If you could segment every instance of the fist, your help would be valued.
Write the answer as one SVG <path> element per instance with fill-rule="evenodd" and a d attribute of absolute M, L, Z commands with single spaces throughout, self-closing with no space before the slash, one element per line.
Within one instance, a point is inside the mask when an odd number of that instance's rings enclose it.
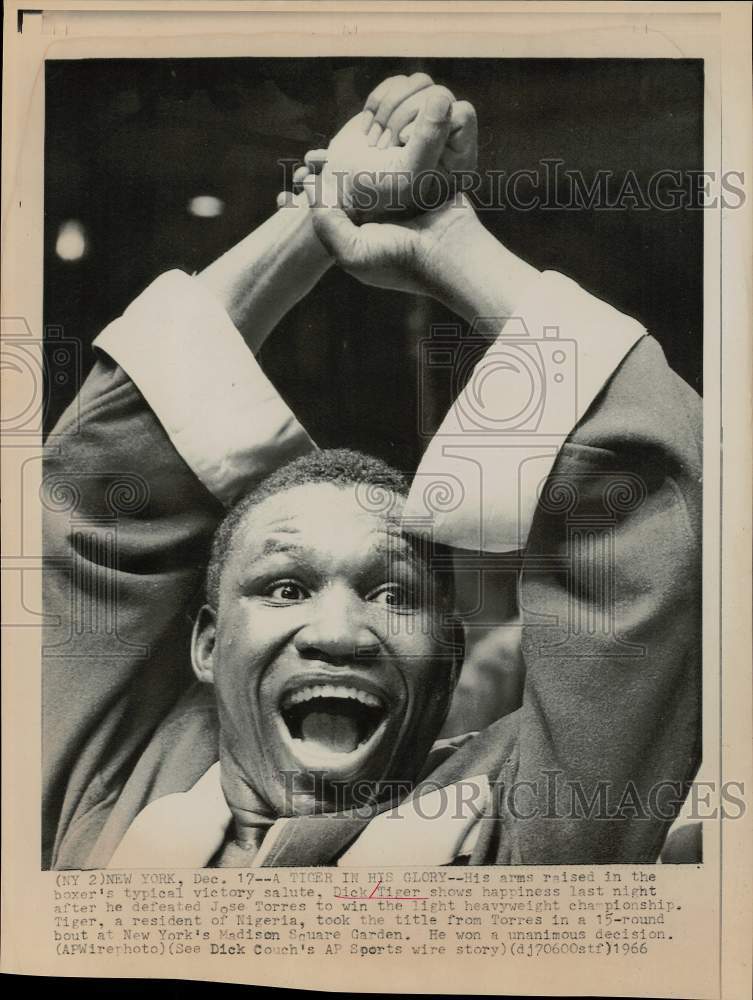
<path fill-rule="evenodd" d="M 409 217 L 426 208 L 435 207 L 449 196 L 456 172 L 475 168 L 477 155 L 477 127 L 475 111 L 468 102 L 457 102 L 447 88 L 436 86 L 425 73 L 386 79 L 369 95 L 365 108 L 341 129 L 326 150 L 311 150 L 306 154 L 305 163 L 294 175 L 294 190 L 299 191 L 306 185 L 314 185 L 316 192 L 313 199 L 319 206 L 340 207 L 355 224 L 382 221 L 401 213 Z M 290 204 L 291 196 L 284 192 L 278 199 L 278 205 Z"/>
<path fill-rule="evenodd" d="M 365 104 L 364 111 L 372 115 L 369 126 L 369 141 L 383 148 L 392 145 L 406 145 L 412 135 L 416 120 L 425 107 L 427 99 L 441 93 L 446 94 L 451 103 L 451 115 L 450 126 L 444 147 L 440 153 L 438 167 L 449 175 L 460 171 L 476 169 L 477 163 L 478 130 L 475 109 L 468 101 L 456 101 L 454 96 L 447 88 L 434 85 L 431 77 L 424 73 L 416 73 L 408 77 L 400 76 L 387 78 L 372 91 Z"/>

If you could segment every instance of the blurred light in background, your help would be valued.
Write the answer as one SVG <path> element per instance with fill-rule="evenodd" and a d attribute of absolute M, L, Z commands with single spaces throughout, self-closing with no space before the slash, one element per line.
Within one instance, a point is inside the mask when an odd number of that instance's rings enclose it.
<path fill-rule="evenodd" d="M 61 224 L 58 233 L 55 249 L 59 258 L 65 261 L 77 261 L 83 257 L 87 249 L 87 242 L 84 228 L 81 223 L 76 220 L 69 220 Z"/>
<path fill-rule="evenodd" d="M 224 209 L 224 202 L 220 199 L 211 195 L 201 195 L 192 198 L 189 202 L 188 207 L 189 213 L 197 217 L 204 218 L 212 218 L 217 217 L 223 213 Z"/>

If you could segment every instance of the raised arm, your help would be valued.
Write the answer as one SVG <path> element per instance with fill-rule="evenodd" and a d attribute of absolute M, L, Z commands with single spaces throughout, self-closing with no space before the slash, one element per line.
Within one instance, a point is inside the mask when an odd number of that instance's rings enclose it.
<path fill-rule="evenodd" d="M 315 234 L 306 197 L 294 197 L 265 224 L 194 278 L 177 271 L 161 276 L 97 338 L 98 359 L 78 398 L 52 433 L 45 468 L 45 611 L 50 621 L 44 652 L 44 748 L 43 864 L 77 868 L 100 833 L 141 752 L 190 683 L 188 644 L 191 610 L 201 588 L 209 543 L 225 507 L 277 465 L 314 446 L 257 365 L 254 356 L 281 316 L 314 285 L 332 261 Z M 421 136 L 412 148 L 426 165 L 435 167 L 452 134 Z M 357 156 L 363 159 L 372 148 L 357 116 Z M 417 91 L 399 83 L 395 108 Z M 403 114 L 405 125 L 414 127 L 419 105 Z M 207 719 L 206 740 L 213 737 L 212 719 Z"/>
<path fill-rule="evenodd" d="M 307 206 L 279 213 L 195 278 L 174 270 L 160 277 L 97 337 L 98 358 L 78 397 L 50 436 L 44 471 L 45 612 L 54 623 L 45 634 L 43 760 L 44 780 L 43 863 L 56 865 L 66 833 L 75 845 L 92 841 L 106 817 L 108 807 L 147 740 L 191 680 L 188 655 L 191 605 L 202 584 L 208 545 L 225 505 L 271 469 L 314 445 L 259 368 L 253 356 L 280 317 L 313 285 L 331 263 L 313 232 Z"/>
<path fill-rule="evenodd" d="M 470 322 L 485 317 L 490 346 L 485 360 L 519 342 L 521 331 L 540 344 L 555 330 L 572 357 L 561 350 L 564 373 L 577 364 L 577 391 L 547 431 L 515 437 L 504 426 L 505 398 L 483 400 L 484 424 L 463 422 L 475 401 L 464 391 L 424 456 L 405 514 L 422 514 L 421 497 L 431 476 L 444 483 L 450 475 L 464 483 L 466 497 L 452 512 L 436 519 L 434 539 L 469 549 L 500 551 L 524 548 L 520 589 L 525 686 L 522 709 L 488 728 L 431 777 L 448 783 L 484 771 L 497 791 L 495 817 L 477 843 L 470 863 L 584 863 L 654 861 L 698 766 L 700 747 L 700 606 L 701 496 L 700 405 L 693 391 L 670 370 L 657 343 L 636 323 L 553 272 L 539 273 L 487 233 L 463 197 L 403 224 L 354 225 L 337 199 L 327 168 L 306 182 L 318 234 L 337 261 L 363 282 L 435 296 Z M 542 355 L 548 383 L 554 376 L 554 355 Z M 535 475 L 526 477 L 520 454 L 530 457 Z M 514 332 L 504 328 L 507 317 L 517 317 Z"/>

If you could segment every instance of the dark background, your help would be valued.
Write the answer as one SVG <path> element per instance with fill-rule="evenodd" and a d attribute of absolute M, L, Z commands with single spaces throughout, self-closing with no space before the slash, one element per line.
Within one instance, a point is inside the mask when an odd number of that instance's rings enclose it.
<path fill-rule="evenodd" d="M 654 172 L 666 169 L 689 171 L 703 168 L 703 66 L 700 60 L 387 59 L 383 58 L 208 59 L 47 61 L 46 66 L 45 225 L 44 313 L 46 326 L 63 327 L 64 337 L 80 339 L 84 374 L 92 362 L 91 340 L 156 276 L 167 269 L 199 270 L 271 215 L 284 178 L 280 158 L 301 158 L 308 148 L 321 146 L 361 106 L 372 87 L 386 76 L 423 70 L 475 105 L 480 120 L 480 169 L 536 169 L 544 159 L 563 159 L 563 169 L 581 171 L 589 184 L 599 169 L 615 172 L 614 191 L 630 169 L 644 185 Z M 407 470 L 415 466 L 426 443 L 417 432 L 416 391 L 419 340 L 449 315 L 429 300 L 364 287 L 333 269 L 312 294 L 289 314 L 263 350 L 262 365 L 320 446 L 346 445 L 370 451 Z M 700 391 L 702 372 L 702 270 L 703 212 L 696 210 L 506 210 L 482 211 L 483 222 L 502 240 L 537 267 L 557 269 L 642 322 L 661 342 L 675 370 Z M 79 261 L 63 261 L 54 252 L 59 226 L 68 219 L 80 220 L 87 234 L 87 253 Z M 50 428 L 74 394 L 75 377 L 50 388 L 45 427 Z M 197 218 L 186 210 L 190 198 L 212 193 L 226 204 L 218 218 Z M 430 423 L 438 424 L 450 400 L 447 383 L 437 380 L 430 393 Z"/>

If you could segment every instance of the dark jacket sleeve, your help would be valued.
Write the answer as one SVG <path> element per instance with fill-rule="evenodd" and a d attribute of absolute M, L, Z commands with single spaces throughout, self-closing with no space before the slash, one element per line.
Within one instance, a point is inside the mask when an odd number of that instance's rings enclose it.
<path fill-rule="evenodd" d="M 45 563 L 44 606 L 48 621 L 43 650 L 43 866 L 54 866 L 56 849 L 65 833 L 75 833 L 75 823 L 100 823 L 147 740 L 191 679 L 188 652 L 191 607 L 201 590 L 209 543 L 223 509 L 184 462 L 134 384 L 114 362 L 102 354 L 77 398 L 49 439 L 42 488 Z"/>
<path fill-rule="evenodd" d="M 45 561 L 44 600 L 49 623 L 43 651 L 43 859 L 46 866 L 77 867 L 87 857 L 161 723 L 181 714 L 182 698 L 192 678 L 189 651 L 192 613 L 200 599 L 211 538 L 225 508 L 273 468 L 315 446 L 262 371 L 220 303 L 200 281 L 176 270 L 157 277 L 97 338 L 98 360 L 77 398 L 49 438 L 42 489 Z M 142 795 L 147 801 L 157 778 L 142 766 Z M 208 748 L 215 733 L 201 743 Z"/>
<path fill-rule="evenodd" d="M 657 341 L 646 337 L 633 348 L 564 447 L 542 491 L 529 540 L 522 577 L 523 651 L 527 673 L 515 749 L 497 777 L 508 791 L 517 784 L 519 794 L 502 803 L 504 855 L 519 863 L 641 862 L 655 860 L 699 764 L 701 680 L 701 406 L 697 395 L 668 367 Z"/>
<path fill-rule="evenodd" d="M 492 783 L 493 801 L 470 859 L 472 864 L 582 864 L 656 861 L 671 821 L 676 817 L 700 761 L 701 649 L 701 406 L 697 395 L 668 367 L 657 341 L 645 336 L 632 348 L 566 442 L 542 488 L 524 556 L 519 593 L 523 625 L 521 642 L 526 674 L 522 707 L 486 728 L 432 773 L 432 780 L 444 784 L 485 773 Z"/>

